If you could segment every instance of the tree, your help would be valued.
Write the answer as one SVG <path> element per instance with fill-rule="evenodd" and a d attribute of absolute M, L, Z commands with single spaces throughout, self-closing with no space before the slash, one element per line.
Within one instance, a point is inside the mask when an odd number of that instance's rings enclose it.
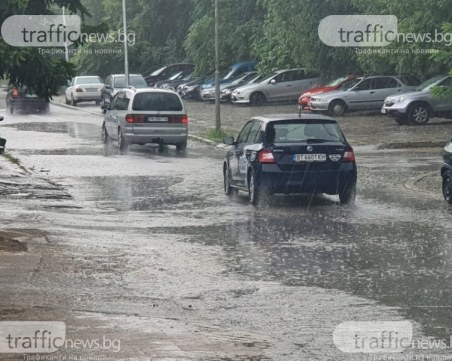
<path fill-rule="evenodd" d="M 48 99 L 57 94 L 59 87 L 66 84 L 68 79 L 74 74 L 74 66 L 63 59 L 50 55 L 43 54 L 38 48 L 32 48 L 16 47 L 9 45 L 0 38 L 0 73 L 2 77 L 8 79 L 12 85 L 19 86 L 25 85 L 39 96 Z M 87 14 L 86 10 L 80 2 L 80 0 L 3 0 L 0 4 L 0 19 L 4 20 L 13 15 L 18 14 L 53 14 L 52 7 L 56 6 L 60 7 L 65 6 L 70 13 L 77 13 L 83 16 Z"/>

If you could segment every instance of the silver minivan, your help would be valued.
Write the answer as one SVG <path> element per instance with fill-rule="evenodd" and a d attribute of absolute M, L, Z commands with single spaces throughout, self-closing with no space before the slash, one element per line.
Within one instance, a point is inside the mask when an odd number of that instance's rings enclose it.
<path fill-rule="evenodd" d="M 125 152 L 130 144 L 139 144 L 156 143 L 161 146 L 168 145 L 175 145 L 178 151 L 186 150 L 188 133 L 188 119 L 184 105 L 179 95 L 175 92 L 170 90 L 149 88 L 141 89 L 130 88 L 121 90 L 115 95 L 110 104 L 104 106 L 106 112 L 104 116 L 104 122 L 102 126 L 102 138 L 104 143 L 109 143 L 111 139 L 116 140 L 120 151 Z"/>

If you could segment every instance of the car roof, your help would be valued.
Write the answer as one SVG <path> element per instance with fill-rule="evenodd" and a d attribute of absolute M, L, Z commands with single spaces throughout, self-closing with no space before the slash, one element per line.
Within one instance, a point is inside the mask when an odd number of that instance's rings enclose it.
<path fill-rule="evenodd" d="M 255 116 L 251 119 L 259 120 L 265 123 L 269 123 L 274 122 L 290 120 L 299 121 L 307 121 L 305 122 L 313 121 L 324 121 L 330 123 L 338 123 L 333 118 L 326 116 L 318 114 L 272 114 L 268 115 Z"/>
<path fill-rule="evenodd" d="M 117 77 L 122 76 L 122 77 L 126 75 L 124 74 L 111 74 L 112 77 Z M 129 78 L 131 76 L 142 76 L 142 74 L 129 74 Z"/>
<path fill-rule="evenodd" d="M 160 88 L 138 88 L 130 87 L 128 88 L 124 88 L 120 90 L 123 91 L 128 91 L 135 94 L 144 93 L 169 93 L 178 95 L 177 94 L 177 93 L 172 90 L 168 89 Z"/>

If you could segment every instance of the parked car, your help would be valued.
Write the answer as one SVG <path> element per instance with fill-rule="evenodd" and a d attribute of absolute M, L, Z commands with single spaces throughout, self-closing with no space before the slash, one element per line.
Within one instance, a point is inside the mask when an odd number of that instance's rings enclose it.
<path fill-rule="evenodd" d="M 200 75 L 189 81 L 185 83 L 180 84 L 177 88 L 177 92 L 181 95 L 182 98 L 196 100 L 200 100 L 199 96 L 199 92 L 200 86 L 206 82 L 206 81 L 215 77 L 215 70 L 212 70 L 207 73 Z M 220 68 L 220 76 L 226 72 L 226 68 Z"/>
<path fill-rule="evenodd" d="M 184 72 L 182 71 L 175 74 L 168 79 L 157 81 L 154 85 L 155 88 L 159 88 L 168 89 L 175 91 L 176 91 L 177 87 L 181 84 L 189 81 L 195 79 L 195 77 L 194 72 Z"/>
<path fill-rule="evenodd" d="M 317 74 L 307 69 L 298 68 L 300 69 L 288 69 L 275 71 L 257 83 L 245 85 L 237 88 L 232 92 L 231 97 L 233 103 L 240 104 L 261 105 L 267 102 L 297 100 L 300 93 L 311 87 L 319 85 L 323 82 Z"/>
<path fill-rule="evenodd" d="M 227 102 L 231 103 L 232 101 L 231 96 L 233 91 L 237 88 L 246 84 L 251 84 L 256 83 L 264 78 L 263 77 L 263 76 L 258 74 L 254 71 L 255 75 L 250 79 L 247 75 L 243 83 L 237 84 L 232 84 L 225 87 L 221 89 L 220 96 L 220 101 Z"/>
<path fill-rule="evenodd" d="M 436 87 L 446 87 L 452 90 L 452 77 L 444 75 L 439 75 L 428 80 L 419 86 L 416 91 L 407 93 L 390 96 L 385 99 L 381 112 L 393 117 L 398 124 L 407 124 L 418 125 L 427 123 L 431 118 L 435 116 L 448 118 L 452 118 L 452 99 L 448 97 L 432 96 L 432 89 Z"/>
<path fill-rule="evenodd" d="M 111 101 L 111 100 L 119 90 L 125 88 L 125 74 L 110 74 L 106 79 L 104 86 L 101 91 L 101 105 L 105 105 Z M 147 86 L 146 82 L 141 74 L 129 74 L 129 86 L 137 88 L 146 88 Z"/>
<path fill-rule="evenodd" d="M 257 71 L 250 71 L 252 72 L 247 72 L 240 74 L 235 77 L 228 80 L 223 80 L 220 84 L 220 101 L 221 99 L 221 91 L 226 88 L 230 86 L 239 86 L 247 83 L 251 79 L 256 77 Z M 200 96 L 202 100 L 215 100 L 215 92 L 216 90 L 215 83 L 208 87 L 201 87 Z"/>
<path fill-rule="evenodd" d="M 452 205 L 452 137 L 444 148 L 443 159 L 443 163 L 441 168 L 442 186 L 442 190 L 445 201 Z"/>
<path fill-rule="evenodd" d="M 65 100 L 66 104 L 71 104 L 75 106 L 80 102 L 95 101 L 98 106 L 101 101 L 101 91 L 104 85 L 102 78 L 95 76 L 77 76 L 72 79 L 70 86 L 66 89 L 65 94 Z"/>
<path fill-rule="evenodd" d="M 416 77 L 408 76 L 395 76 L 373 75 L 371 76 L 365 76 L 357 77 L 344 85 L 338 90 L 322 94 L 318 94 L 311 97 L 310 107 L 311 111 L 320 112 L 328 112 L 329 114 L 338 116 L 350 111 L 363 110 L 380 110 L 387 96 L 416 89 L 420 82 Z"/>
<path fill-rule="evenodd" d="M 344 85 L 353 80 L 358 75 L 349 75 L 340 77 L 322 86 L 311 88 L 307 90 L 301 94 L 298 100 L 299 110 L 310 110 L 309 104 L 313 95 L 315 95 L 332 91 L 340 89 Z"/>
<path fill-rule="evenodd" d="M 32 112 L 47 113 L 49 110 L 49 101 L 43 98 L 39 97 L 26 86 L 20 87 L 13 87 L 8 90 L 6 97 L 6 106 L 10 113 L 12 114 L 18 111 L 27 113 Z"/>
<path fill-rule="evenodd" d="M 0 154 L 3 154 L 5 149 L 6 141 L 6 139 L 0 137 Z M 4 117 L 2 116 L 0 116 L 0 121 L 3 121 L 4 119 Z"/>
<path fill-rule="evenodd" d="M 176 64 L 166 65 L 156 70 L 149 75 L 144 78 L 149 87 L 154 87 L 155 82 L 169 78 L 173 75 L 181 71 L 188 73 L 192 73 L 195 69 L 195 65 L 190 63 L 178 63 Z"/>
<path fill-rule="evenodd" d="M 249 202 L 254 205 L 258 204 L 262 197 L 277 193 L 287 194 L 298 193 L 325 193 L 333 195 L 338 194 L 341 203 L 345 204 L 354 202 L 356 192 L 357 176 L 357 171 L 354 152 L 335 120 L 326 116 L 309 114 L 297 115 L 278 115 L 258 116 L 247 122 L 240 132 L 237 139 L 230 137 L 224 139 L 224 143 L 231 146 L 225 157 L 223 166 L 224 186 L 224 193 L 229 196 L 240 190 L 248 193 Z"/>
<path fill-rule="evenodd" d="M 236 63 L 221 71 L 220 76 L 220 84 L 229 84 L 233 80 L 240 76 L 244 73 L 256 70 L 256 62 L 252 61 L 248 61 L 246 62 Z M 204 97 L 204 89 L 211 89 L 207 92 L 211 94 L 212 87 L 216 86 L 215 85 L 215 72 L 212 77 L 206 80 L 204 84 L 201 85 L 199 89 L 199 97 L 201 100 L 208 100 L 212 99 L 208 94 L 206 99 Z"/>
<path fill-rule="evenodd" d="M 156 143 L 162 146 L 169 144 L 175 145 L 178 151 L 186 150 L 188 133 L 188 119 L 184 105 L 179 95 L 169 90 L 149 88 L 143 89 L 127 88 L 117 92 L 110 104 L 103 107 L 106 111 L 102 128 L 102 138 L 104 143 L 109 143 L 110 139 L 117 140 L 120 152 L 125 152 L 130 144 L 137 144 Z"/>

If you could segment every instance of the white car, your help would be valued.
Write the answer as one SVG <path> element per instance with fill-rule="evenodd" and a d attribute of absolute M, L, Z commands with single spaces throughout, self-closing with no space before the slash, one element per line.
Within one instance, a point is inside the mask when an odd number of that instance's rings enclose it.
<path fill-rule="evenodd" d="M 66 89 L 65 94 L 65 98 L 66 104 L 70 104 L 74 106 L 81 102 L 95 101 L 97 105 L 100 105 L 101 95 L 101 89 L 103 88 L 104 84 L 103 80 L 97 76 L 77 76 L 72 79 L 70 86 Z"/>
<path fill-rule="evenodd" d="M 312 87 L 321 85 L 322 80 L 318 75 L 307 69 L 298 68 L 296 69 L 291 69 L 279 70 L 272 73 L 258 82 L 257 83 L 249 84 L 236 88 L 231 95 L 231 99 L 233 103 L 238 104 L 263 105 L 265 102 L 297 100 L 300 94 Z"/>

